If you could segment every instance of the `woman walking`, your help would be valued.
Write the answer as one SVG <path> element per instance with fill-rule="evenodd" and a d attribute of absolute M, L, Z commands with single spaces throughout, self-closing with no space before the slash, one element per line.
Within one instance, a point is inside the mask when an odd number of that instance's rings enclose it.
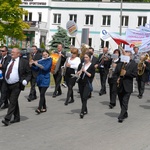
<path fill-rule="evenodd" d="M 46 112 L 47 110 L 46 103 L 45 94 L 50 83 L 50 71 L 52 64 L 52 60 L 49 56 L 49 53 L 46 49 L 44 52 L 43 50 L 42 56 L 42 60 L 36 61 L 32 61 L 32 68 L 36 70 L 37 72 L 38 70 L 38 75 L 36 80 L 38 88 L 39 88 L 40 95 L 40 99 L 38 108 L 34 111 L 38 114 L 40 114 L 42 112 Z"/>
<path fill-rule="evenodd" d="M 67 59 L 64 66 L 65 66 L 66 70 L 65 75 L 66 83 L 68 88 L 67 97 L 65 102 L 64 105 L 68 105 L 68 103 L 73 103 L 74 101 L 73 92 L 73 88 L 76 82 L 76 78 L 73 78 L 71 75 L 76 73 L 79 65 L 80 63 L 81 62 L 79 57 L 78 56 L 78 49 L 74 48 L 72 48 L 71 51 L 72 56 L 67 58 Z M 71 99 L 69 102 L 70 97 Z"/>
<path fill-rule="evenodd" d="M 77 74 L 80 76 L 79 83 L 79 90 L 81 98 L 82 106 L 80 116 L 80 118 L 83 118 L 85 114 L 89 113 L 88 112 L 87 106 L 87 102 L 88 96 L 92 90 L 92 85 L 91 87 L 92 79 L 93 79 L 95 74 L 95 70 L 94 66 L 91 62 L 91 54 L 90 52 L 86 52 L 84 56 L 84 62 L 79 65 Z"/>

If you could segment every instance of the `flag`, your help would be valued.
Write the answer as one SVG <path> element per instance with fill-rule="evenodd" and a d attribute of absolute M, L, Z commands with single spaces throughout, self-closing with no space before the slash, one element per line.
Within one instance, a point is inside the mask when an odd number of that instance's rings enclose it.
<path fill-rule="evenodd" d="M 132 43 L 130 43 L 125 39 L 121 36 L 115 33 L 109 33 L 111 37 L 118 45 L 123 44 L 131 46 L 129 47 L 134 47 L 134 44 Z"/>

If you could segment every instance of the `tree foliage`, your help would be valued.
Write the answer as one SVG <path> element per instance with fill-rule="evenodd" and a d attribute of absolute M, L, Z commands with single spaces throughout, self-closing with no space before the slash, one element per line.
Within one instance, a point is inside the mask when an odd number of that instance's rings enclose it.
<path fill-rule="evenodd" d="M 22 8 L 21 8 L 18 6 L 22 3 L 21 0 L 0 0 L 0 41 L 4 41 L 6 35 L 7 36 L 12 37 L 21 40 L 25 38 L 25 36 L 23 32 L 23 29 L 25 29 L 29 28 L 29 25 L 27 23 L 23 22 L 22 17 L 23 15 L 27 15 L 28 13 L 27 11 Z"/>
<path fill-rule="evenodd" d="M 70 42 L 68 34 L 67 36 L 67 31 L 61 27 L 59 25 L 58 28 L 58 32 L 56 33 L 52 36 L 52 40 L 50 42 L 50 48 L 51 50 L 55 50 L 56 49 L 58 44 L 63 44 L 64 48 L 69 48 L 70 46 Z"/>

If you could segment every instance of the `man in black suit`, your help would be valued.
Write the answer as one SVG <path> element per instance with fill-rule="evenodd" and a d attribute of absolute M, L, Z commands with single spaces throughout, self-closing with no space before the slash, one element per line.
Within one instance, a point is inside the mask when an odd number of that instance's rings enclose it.
<path fill-rule="evenodd" d="M 98 67 L 100 74 L 101 88 L 99 94 L 100 96 L 104 94 L 106 94 L 106 83 L 107 77 L 109 70 L 111 62 L 111 56 L 108 52 L 108 48 L 106 47 L 103 48 L 103 53 L 99 55 L 98 62 L 99 60 L 99 65 Z"/>
<path fill-rule="evenodd" d="M 38 74 L 38 72 L 32 69 L 31 68 L 31 73 L 32 77 L 31 75 L 30 86 L 31 84 L 30 92 L 28 98 L 27 98 L 29 102 L 36 99 L 37 98 L 36 91 L 36 87 L 35 89 L 36 83 L 36 78 Z M 42 58 L 41 54 L 38 52 L 37 46 L 32 46 L 33 53 L 31 53 L 30 57 L 31 57 L 29 61 L 33 60 L 36 61 Z"/>
<path fill-rule="evenodd" d="M 13 123 L 20 122 L 20 113 L 19 109 L 18 98 L 22 89 L 23 91 L 25 87 L 26 84 L 27 86 L 27 82 L 30 81 L 31 77 L 31 72 L 29 64 L 27 60 L 22 58 L 20 58 L 20 50 L 17 48 L 13 48 L 11 54 L 11 58 L 12 58 L 6 69 L 5 76 L 4 76 L 7 83 L 8 95 L 9 100 L 10 102 L 6 116 L 5 116 L 3 121 L 2 119 L 2 123 L 6 126 L 10 125 L 9 124 L 9 123 Z M 12 115 L 14 115 L 14 120 L 11 121 Z"/>
<path fill-rule="evenodd" d="M 143 55 L 141 55 L 139 64 L 138 65 L 138 74 L 137 78 L 138 90 L 139 94 L 138 97 L 140 100 L 143 96 L 145 88 L 145 82 L 147 82 L 149 77 L 150 65 L 150 63 L 147 61 L 148 53 L 146 57 L 144 53 Z"/>
<path fill-rule="evenodd" d="M 3 46 L 0 51 L 2 58 L 1 57 L 0 69 L 2 72 L 2 78 L 0 79 L 1 85 L 1 90 L 0 88 L 1 92 L 0 104 L 1 110 L 2 109 L 8 108 L 8 103 L 7 94 L 7 90 L 6 81 L 4 80 L 4 76 L 7 66 L 11 59 L 11 57 L 12 56 L 8 55 L 8 48 L 5 46 Z M 2 105 L 4 106 L 2 107 L 1 107 Z M 4 103 L 4 105 L 2 104 Z"/>
<path fill-rule="evenodd" d="M 118 76 L 117 85 L 118 83 L 118 96 L 120 104 L 121 110 L 120 114 L 118 118 L 118 122 L 122 123 L 124 119 L 128 117 L 128 111 L 127 113 L 129 100 L 131 94 L 133 90 L 133 77 L 134 79 L 137 75 L 137 65 L 134 60 L 130 59 L 132 58 L 132 53 L 131 51 L 127 51 L 126 50 L 125 55 L 129 57 L 130 61 L 127 63 L 121 62 L 117 64 L 114 74 L 116 76 Z"/>
<path fill-rule="evenodd" d="M 89 47 L 89 51 L 92 55 L 91 56 L 91 63 L 94 65 L 95 69 L 98 67 L 98 58 L 94 56 L 94 48 L 90 47 Z M 91 91 L 88 97 L 89 98 L 93 97 L 92 96 L 92 92 Z M 92 81 L 93 83 L 93 79 L 94 79 L 93 77 Z M 91 84 L 92 86 L 92 83 Z"/>
<path fill-rule="evenodd" d="M 60 85 L 61 83 L 62 77 L 61 68 L 64 64 L 66 60 L 66 56 L 65 52 L 61 51 L 63 50 L 63 45 L 62 44 L 58 44 L 57 49 L 58 50 L 53 53 L 58 53 L 61 58 L 60 57 L 61 61 L 57 72 L 53 75 L 55 83 L 55 89 L 53 93 L 53 97 L 55 98 L 57 96 L 61 95 L 62 93 Z"/>

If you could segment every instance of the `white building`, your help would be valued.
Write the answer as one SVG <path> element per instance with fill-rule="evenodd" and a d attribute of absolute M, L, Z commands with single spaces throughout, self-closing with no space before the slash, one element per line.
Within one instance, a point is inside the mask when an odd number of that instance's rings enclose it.
<path fill-rule="evenodd" d="M 66 23 L 70 20 L 74 20 L 78 27 L 78 31 L 76 37 L 71 37 L 71 42 L 76 47 L 80 47 L 81 37 L 83 27 L 89 29 L 89 43 L 95 50 L 99 50 L 102 46 L 108 46 L 113 49 L 114 49 L 116 45 L 113 41 L 105 42 L 101 41 L 100 37 L 100 33 L 103 28 L 111 32 L 115 32 L 119 34 L 121 29 L 122 36 L 124 34 L 127 28 L 137 29 L 140 25 L 144 25 L 149 22 L 150 18 L 150 3 L 123 3 L 122 8 L 122 25 L 120 29 L 120 24 L 121 4 L 118 2 L 73 2 L 45 0 L 22 0 L 22 5 L 19 6 L 29 11 L 29 13 L 27 17 L 24 16 L 23 18 L 25 21 L 29 21 L 34 25 L 29 28 L 26 33 L 28 38 L 25 42 L 27 43 L 22 46 L 29 46 L 33 44 L 37 45 L 39 48 L 42 41 L 47 47 L 52 37 L 57 31 L 57 26 L 60 26 L 66 29 Z"/>

